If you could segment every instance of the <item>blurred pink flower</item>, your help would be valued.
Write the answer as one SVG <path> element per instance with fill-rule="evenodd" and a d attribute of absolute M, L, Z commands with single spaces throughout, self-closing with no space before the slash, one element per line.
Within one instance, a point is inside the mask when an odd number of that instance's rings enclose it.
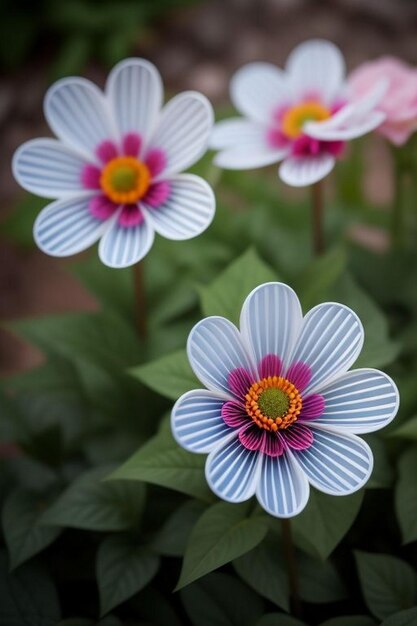
<path fill-rule="evenodd" d="M 386 56 L 374 61 L 364 63 L 349 76 L 349 85 L 355 97 L 360 97 L 379 81 L 383 78 L 389 79 L 389 85 L 385 95 L 377 107 L 386 114 L 386 119 L 376 130 L 396 145 L 403 145 L 417 128 L 417 70 L 394 57 Z"/>

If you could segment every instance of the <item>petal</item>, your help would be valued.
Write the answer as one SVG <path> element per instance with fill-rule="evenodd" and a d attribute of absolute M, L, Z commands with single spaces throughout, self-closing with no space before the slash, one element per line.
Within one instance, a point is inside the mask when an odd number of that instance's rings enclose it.
<path fill-rule="evenodd" d="M 311 380 L 311 368 L 304 363 L 300 362 L 293 362 L 286 372 L 286 378 L 292 382 L 298 390 L 300 392 L 304 391 L 307 387 Z"/>
<path fill-rule="evenodd" d="M 399 395 L 397 387 L 390 377 L 380 371 L 373 369 L 357 369 L 345 374 L 321 391 L 325 402 L 325 408 L 323 414 L 316 420 L 314 424 L 322 424 L 340 431 L 361 434 L 375 431 L 384 427 L 390 423 L 397 413 L 399 404 Z"/>
<path fill-rule="evenodd" d="M 307 364 L 311 369 L 312 376 L 309 384 L 304 393 L 308 395 L 328 384 L 337 376 L 347 371 L 357 358 L 363 345 L 364 333 L 362 325 L 357 315 L 345 305 L 334 303 L 324 303 L 311 309 L 304 319 L 303 325 L 291 358 L 292 362 L 302 362 Z"/>
<path fill-rule="evenodd" d="M 223 421 L 231 428 L 240 428 L 248 424 L 250 418 L 246 412 L 242 404 L 238 403 L 235 401 L 228 401 L 223 404 L 221 411 Z"/>
<path fill-rule="evenodd" d="M 233 394 L 239 398 L 244 401 L 245 397 L 249 390 L 253 382 L 253 378 L 250 373 L 244 368 L 241 367 L 234 370 L 229 374 L 228 379 L 228 385 Z"/>
<path fill-rule="evenodd" d="M 284 518 L 292 517 L 301 512 L 306 505 L 309 497 L 309 484 L 304 473 L 294 460 L 290 452 L 287 452 L 278 457 L 264 456 L 261 474 L 256 491 L 257 498 L 262 507 L 269 513 L 274 516 Z"/>
<path fill-rule="evenodd" d="M 325 153 L 317 156 L 299 157 L 287 157 L 279 167 L 279 175 L 282 181 L 291 186 L 298 187 L 308 186 L 322 179 L 330 173 L 334 166 L 336 161 L 332 154 Z"/>
<path fill-rule="evenodd" d="M 242 336 L 247 344 L 251 347 L 254 359 L 258 365 L 266 355 L 273 355 L 278 356 L 285 365 L 291 352 L 302 325 L 302 316 L 301 305 L 295 292 L 288 286 L 282 283 L 266 283 L 254 289 L 246 299 L 243 305 L 240 320 L 240 325 Z"/>
<path fill-rule="evenodd" d="M 129 227 L 123 226 L 117 218 L 102 238 L 99 245 L 99 255 L 102 262 L 109 267 L 120 268 L 131 266 L 141 260 L 147 253 L 151 247 L 154 239 L 154 231 L 152 227 L 146 219 L 134 226 Z"/>
<path fill-rule="evenodd" d="M 49 205 L 40 212 L 34 224 L 34 234 L 35 242 L 42 251 L 52 256 L 61 257 L 70 256 L 86 249 L 96 242 L 107 228 L 109 224 L 93 216 L 88 207 L 91 197 L 85 198 L 78 198 L 59 200 Z"/>
<path fill-rule="evenodd" d="M 222 392 L 225 398 L 232 398 L 228 382 L 230 372 L 238 368 L 242 367 L 252 373 L 253 368 L 248 355 L 243 345 L 241 337 L 236 327 L 228 320 L 221 317 L 214 316 L 203 319 L 192 329 L 187 342 L 187 352 L 190 363 L 199 380 L 209 389 Z"/>
<path fill-rule="evenodd" d="M 245 448 L 252 450 L 258 450 L 264 454 L 274 457 L 283 454 L 284 450 L 283 440 L 277 434 L 261 429 L 254 423 L 249 423 L 242 428 L 239 432 L 239 440 Z"/>
<path fill-rule="evenodd" d="M 262 358 L 258 365 L 258 370 L 260 378 L 266 378 L 270 376 L 280 376 L 282 372 L 282 364 L 281 359 L 276 356 L 272 354 L 268 354 Z"/>
<path fill-rule="evenodd" d="M 373 467 L 373 456 L 368 444 L 355 435 L 344 435 L 328 430 L 323 427 L 317 427 L 311 423 L 314 436 L 314 441 L 310 448 L 300 451 L 293 451 L 294 455 L 306 474 L 311 485 L 324 492 L 333 495 L 347 495 L 354 492 L 363 487 L 369 478 Z"/>
<path fill-rule="evenodd" d="M 97 146 L 106 140 L 114 138 L 115 134 L 114 125 L 109 113 L 107 104 L 101 91 L 92 83 L 86 79 L 73 77 L 59 80 L 51 86 L 46 95 L 44 105 L 45 116 L 54 133 L 64 142 L 77 150 L 88 158 L 94 158 L 95 150 Z"/>
<path fill-rule="evenodd" d="M 193 390 L 182 395 L 173 407 L 171 421 L 173 436 L 180 445 L 191 452 L 208 453 L 223 439 L 230 433 L 230 427 L 222 420 L 221 412 L 224 401 L 212 392 L 205 390 Z"/>
<path fill-rule="evenodd" d="M 67 197 L 76 194 L 80 195 L 83 191 L 81 180 L 81 172 L 86 165 L 86 161 L 77 156 L 73 151 L 55 139 L 43 138 L 28 141 L 19 147 L 14 154 L 12 166 L 14 177 L 23 188 L 37 195 L 47 198 Z"/>
<path fill-rule="evenodd" d="M 106 86 L 106 92 L 120 133 L 119 139 L 124 135 L 132 132 L 137 133 L 142 137 L 149 138 L 155 127 L 162 103 L 163 97 L 163 88 L 161 78 L 158 71 L 154 65 L 148 61 L 138 58 L 131 58 L 122 61 L 115 66 L 109 75 Z"/>
<path fill-rule="evenodd" d="M 301 412 L 299 416 L 299 421 L 310 420 L 317 420 L 323 414 L 325 406 L 325 401 L 323 395 L 317 394 L 312 394 L 302 399 L 303 403 Z"/>
<path fill-rule="evenodd" d="M 288 428 L 280 431 L 280 435 L 285 443 L 287 447 L 288 447 L 294 450 L 303 450 L 308 448 L 312 445 L 314 438 L 312 430 L 306 426 L 298 422 Z"/>
<path fill-rule="evenodd" d="M 178 173 L 193 164 L 203 155 L 207 148 L 208 139 L 213 125 L 213 110 L 207 98 L 199 93 L 190 91 L 179 94 L 170 100 L 164 107 L 155 133 L 151 139 L 152 147 L 164 150 L 167 160 L 166 170 L 164 172 L 164 178 L 169 174 Z"/>
<path fill-rule="evenodd" d="M 242 113 L 255 120 L 268 124 L 273 117 L 274 111 L 284 102 L 288 101 L 288 91 L 289 87 L 288 80 L 284 72 L 271 64 L 262 62 L 257 62 L 246 65 L 236 72 L 231 81 L 230 86 L 231 99 L 236 108 Z"/>
<path fill-rule="evenodd" d="M 332 42 L 318 39 L 307 41 L 296 47 L 289 56 L 285 68 L 289 75 L 288 77 L 294 98 L 306 97 L 310 95 L 319 96 L 324 103 L 331 104 L 340 93 L 342 88 L 345 74 L 345 62 L 339 49 Z"/>
<path fill-rule="evenodd" d="M 144 198 L 141 204 L 155 230 L 161 235 L 171 240 L 183 240 L 192 238 L 200 234 L 207 229 L 213 219 L 215 211 L 215 197 L 213 191 L 206 181 L 199 177 L 191 174 L 183 174 L 163 181 L 169 183 L 170 191 L 164 202 L 155 208 Z"/>
<path fill-rule="evenodd" d="M 245 501 L 254 495 L 262 462 L 262 455 L 257 452 L 246 449 L 240 442 L 235 433 L 231 438 L 221 444 L 209 454 L 206 465 L 206 478 L 210 487 L 216 495 L 224 500 L 235 503 Z"/>

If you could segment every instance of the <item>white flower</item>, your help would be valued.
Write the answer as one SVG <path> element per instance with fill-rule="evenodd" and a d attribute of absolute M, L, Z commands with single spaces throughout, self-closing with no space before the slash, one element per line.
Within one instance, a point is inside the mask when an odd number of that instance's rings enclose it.
<path fill-rule="evenodd" d="M 399 397 L 396 385 L 386 374 L 374 369 L 360 369 L 348 371 L 360 353 L 364 338 L 363 328 L 356 314 L 346 306 L 335 303 L 326 303 L 316 306 L 303 318 L 299 301 L 292 288 L 280 283 L 268 283 L 258 287 L 247 297 L 241 312 L 240 331 L 224 317 L 205 318 L 192 329 L 188 341 L 188 356 L 193 370 L 206 389 L 187 392 L 175 404 L 172 414 L 172 431 L 178 443 L 189 451 L 209 454 L 206 464 L 206 477 L 211 488 L 220 498 L 232 502 L 241 502 L 255 495 L 264 509 L 276 517 L 290 517 L 300 513 L 309 499 L 309 484 L 328 494 L 347 495 L 363 487 L 372 473 L 373 455 L 367 443 L 355 435 L 380 430 L 393 419 L 398 409 Z"/>
<path fill-rule="evenodd" d="M 330 42 L 319 40 L 310 40 L 293 49 L 283 72 L 271 64 L 256 62 L 243 67 L 232 78 L 230 89 L 232 101 L 236 108 L 244 117 L 222 121 L 216 124 L 211 137 L 210 146 L 219 151 L 215 159 L 216 165 L 228 169 L 246 169 L 255 168 L 283 161 L 279 169 L 279 175 L 283 181 L 292 186 L 304 186 L 314 183 L 326 176 L 333 168 L 337 159 L 343 151 L 346 141 L 360 136 L 374 129 L 384 121 L 385 114 L 375 109 L 388 87 L 384 80 L 359 100 L 351 100 L 345 80 L 345 65 L 340 50 Z"/>
<path fill-rule="evenodd" d="M 57 199 L 40 213 L 34 227 L 34 236 L 39 247 L 49 255 L 64 257 L 80 252 L 100 239 L 99 254 L 102 262 L 111 267 L 125 267 L 136 263 L 146 255 L 153 243 L 155 231 L 166 238 L 180 240 L 191 238 L 203 232 L 211 222 L 215 209 L 215 197 L 209 185 L 200 177 L 180 173 L 198 160 L 204 152 L 213 123 L 212 107 L 205 97 L 195 92 L 184 92 L 175 97 L 163 107 L 163 88 L 159 73 L 152 64 L 142 59 L 127 59 L 116 66 L 109 75 L 104 94 L 91 82 L 82 78 L 66 78 L 55 83 L 46 94 L 44 106 L 46 119 L 59 140 L 46 138 L 29 141 L 16 150 L 13 161 L 13 171 L 17 180 L 25 189 L 43 197 Z"/>

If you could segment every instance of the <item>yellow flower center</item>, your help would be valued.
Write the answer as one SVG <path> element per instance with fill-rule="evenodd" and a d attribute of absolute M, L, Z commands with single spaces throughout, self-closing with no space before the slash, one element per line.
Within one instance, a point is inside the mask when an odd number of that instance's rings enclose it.
<path fill-rule="evenodd" d="M 296 421 L 301 411 L 302 405 L 302 399 L 300 394 L 294 385 L 285 378 L 276 376 L 271 376 L 254 383 L 250 388 L 245 397 L 246 401 L 245 407 L 247 413 L 258 426 L 269 431 L 274 431 L 287 428 Z"/>
<path fill-rule="evenodd" d="M 151 174 L 147 166 L 142 162 L 133 157 L 125 156 L 115 158 L 108 162 L 102 171 L 100 179 L 100 185 L 106 196 L 116 204 L 129 204 L 134 203 L 145 195 L 149 187 L 151 180 Z"/>
<path fill-rule="evenodd" d="M 331 117 L 331 112 L 326 107 L 315 101 L 308 101 L 289 108 L 284 115 L 282 121 L 282 131 L 288 138 L 295 139 L 301 135 L 303 131 L 303 127 L 306 122 L 313 121 L 323 121 Z"/>

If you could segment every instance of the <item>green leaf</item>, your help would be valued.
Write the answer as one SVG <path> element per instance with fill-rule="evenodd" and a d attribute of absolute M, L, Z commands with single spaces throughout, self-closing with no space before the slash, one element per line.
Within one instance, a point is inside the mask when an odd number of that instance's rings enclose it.
<path fill-rule="evenodd" d="M 381 626 L 416 626 L 417 622 L 417 606 L 400 612 L 390 616 L 382 622 Z"/>
<path fill-rule="evenodd" d="M 303 553 L 297 552 L 297 562 L 299 581 L 299 591 L 301 599 L 307 602 L 314 603 L 326 603 L 335 602 L 346 598 L 347 592 L 345 587 L 334 565 L 329 561 L 320 561 L 309 556 Z"/>
<path fill-rule="evenodd" d="M 4 503 L 2 514 L 2 521 L 4 534 L 10 557 L 11 569 L 16 567 L 42 550 L 54 541 L 61 532 L 60 528 L 41 526 L 38 522 L 47 504 L 46 499 L 39 495 L 24 489 L 18 488 L 11 492 Z"/>
<path fill-rule="evenodd" d="M 176 401 L 183 393 L 196 388 L 201 388 L 201 384 L 194 374 L 189 363 L 185 350 L 179 350 L 175 352 L 141 366 L 136 367 L 129 370 L 131 375 L 139 380 L 150 388 L 163 396 Z"/>
<path fill-rule="evenodd" d="M 285 558 L 281 544 L 268 537 L 266 540 L 249 552 L 233 562 L 235 570 L 244 581 L 258 593 L 286 611 L 289 611 L 289 591 L 288 576 Z"/>
<path fill-rule="evenodd" d="M 360 582 L 365 601 L 369 609 L 376 617 L 383 619 L 401 610 L 413 607 L 417 600 L 417 577 L 415 572 L 409 564 L 393 556 L 382 554 L 374 554 L 363 552 L 356 552 L 356 558 Z"/>
<path fill-rule="evenodd" d="M 179 619 L 171 604 L 171 600 L 177 599 L 172 594 L 167 597 L 165 593 L 150 585 L 135 598 L 131 604 L 132 609 L 137 611 L 147 624 L 152 624 L 152 626 L 183 626 L 183 621 Z"/>
<path fill-rule="evenodd" d="M 357 492 L 348 496 L 338 497 L 331 496 L 315 490 L 311 490 L 310 497 L 307 507 L 297 516 L 291 520 L 292 527 L 297 545 L 311 554 L 325 560 L 344 537 L 353 523 L 359 511 L 363 498 L 363 490 Z"/>
<path fill-rule="evenodd" d="M 375 626 L 375 621 L 371 617 L 362 615 L 350 615 L 348 616 L 343 616 L 332 618 L 324 622 L 319 626 Z"/>
<path fill-rule="evenodd" d="M 367 484 L 367 489 L 384 488 L 388 488 L 392 486 L 394 481 L 394 470 L 388 454 L 386 441 L 380 437 L 376 432 L 363 437 L 370 446 L 371 448 L 374 459 L 374 466 L 371 475 Z"/>
<path fill-rule="evenodd" d="M 109 477 L 115 479 L 147 482 L 176 490 L 203 500 L 213 500 L 213 496 L 207 484 L 204 472 L 205 456 L 191 453 L 180 447 L 167 428 L 159 432 L 135 453 Z"/>
<path fill-rule="evenodd" d="M 2 223 L 0 229 L 2 236 L 8 238 L 16 244 L 24 248 L 35 248 L 33 236 L 33 225 L 36 218 L 41 209 L 47 205 L 48 201 L 37 196 L 27 194 L 23 199 L 6 218 Z"/>
<path fill-rule="evenodd" d="M 261 616 L 263 607 L 260 598 L 255 594 L 239 580 L 223 573 L 213 573 L 181 590 L 181 599 L 193 626 L 252 626 Z"/>
<path fill-rule="evenodd" d="M 273 270 L 261 260 L 253 249 L 249 249 L 235 261 L 207 287 L 200 287 L 200 294 L 203 313 L 208 316 L 213 315 L 223 316 L 235 323 L 238 323 L 242 304 L 249 293 L 260 284 L 277 280 L 277 276 Z"/>
<path fill-rule="evenodd" d="M 101 531 L 122 530 L 137 526 L 143 509 L 145 496 L 145 488 L 143 484 L 137 483 L 133 484 L 121 481 L 105 481 L 113 468 L 105 466 L 93 469 L 86 472 L 74 481 L 62 495 L 46 510 L 41 519 L 43 524 Z"/>
<path fill-rule="evenodd" d="M 256 626 L 307 626 L 305 623 L 293 617 L 279 613 L 271 613 L 264 615 L 257 623 L 256 621 Z"/>
<path fill-rule="evenodd" d="M 301 275 L 296 283 L 296 289 L 305 311 L 322 302 L 328 291 L 340 278 L 346 267 L 346 253 L 344 248 L 334 248 L 319 258 L 314 260 Z"/>
<path fill-rule="evenodd" d="M 206 508 L 206 504 L 200 501 L 190 500 L 177 508 L 164 524 L 153 540 L 151 545 L 154 550 L 160 554 L 166 556 L 178 557 L 184 554 L 191 532 L 197 521 Z"/>
<path fill-rule="evenodd" d="M 399 462 L 399 479 L 396 486 L 395 497 L 395 505 L 396 513 L 401 530 L 403 542 L 408 543 L 417 540 L 417 484 L 416 480 L 417 472 L 417 447 L 413 446 L 402 455 Z"/>
<path fill-rule="evenodd" d="M 412 441 L 417 441 L 417 416 L 414 417 L 404 422 L 397 428 L 390 433 L 390 437 L 396 437 Z"/>
<path fill-rule="evenodd" d="M 139 545 L 129 536 L 120 535 L 108 537 L 101 543 L 97 556 L 97 577 L 100 595 L 101 616 L 131 597 L 147 585 L 156 574 L 159 564 L 159 557 L 146 548 Z"/>
<path fill-rule="evenodd" d="M 267 533 L 267 524 L 264 518 L 257 516 L 249 516 L 250 503 L 233 504 L 224 502 L 220 502 L 215 504 L 203 513 L 197 522 L 191 534 L 186 550 L 180 577 L 177 587 L 179 589 L 247 552 L 260 543 Z"/>
<path fill-rule="evenodd" d="M 9 573 L 6 553 L 0 552 L 0 624 L 7 626 L 55 626 L 61 617 L 57 593 L 52 581 L 43 568 L 34 563 L 26 563 L 13 573 Z"/>

